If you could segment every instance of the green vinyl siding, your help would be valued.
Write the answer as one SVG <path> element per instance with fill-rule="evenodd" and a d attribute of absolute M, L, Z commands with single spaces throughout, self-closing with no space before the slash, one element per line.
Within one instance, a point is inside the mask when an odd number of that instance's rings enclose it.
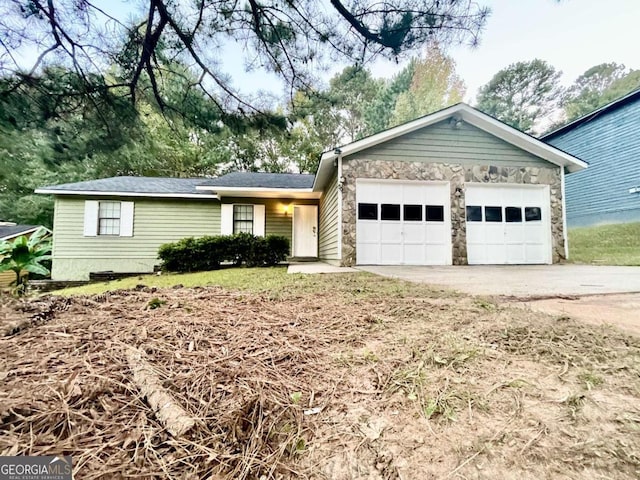
<path fill-rule="evenodd" d="M 279 235 L 287 237 L 291 243 L 292 237 L 292 227 L 293 205 L 318 205 L 318 200 L 286 199 L 270 199 L 226 197 L 222 199 L 222 203 L 241 204 L 265 204 L 265 235 Z M 285 212 L 287 206 L 290 208 Z"/>
<path fill-rule="evenodd" d="M 53 240 L 53 259 L 52 278 L 58 280 L 74 280 L 87 279 L 90 272 L 108 270 L 130 272 L 139 272 L 152 271 L 154 265 L 158 263 L 157 254 L 160 245 L 187 237 L 220 234 L 220 203 L 216 200 L 203 199 L 198 201 L 177 199 L 119 198 L 100 198 L 92 197 L 91 200 L 134 201 L 133 237 L 101 236 L 84 237 L 83 230 L 85 198 L 66 197 L 58 196 L 55 201 Z"/>
<path fill-rule="evenodd" d="M 338 243 L 338 181 L 336 172 L 328 184 L 320 200 L 319 225 L 319 257 L 323 260 L 339 260 Z"/>
<path fill-rule="evenodd" d="M 52 278 L 56 280 L 88 280 L 90 272 L 106 271 L 123 272 L 150 272 L 158 264 L 157 253 L 160 245 L 187 237 L 195 237 L 220 234 L 220 201 L 211 199 L 193 200 L 182 199 L 114 198 L 89 198 L 95 200 L 134 201 L 133 237 L 103 236 L 85 237 L 83 233 L 85 198 L 58 196 L 55 201 Z M 265 233 L 282 235 L 292 240 L 292 216 L 294 204 L 318 204 L 318 200 L 235 198 L 223 198 L 224 203 L 265 204 Z M 290 206 L 286 213 L 285 206 Z"/>
<path fill-rule="evenodd" d="M 477 164 L 503 166 L 549 166 L 547 162 L 530 153 L 516 147 L 476 127 L 464 122 L 458 128 L 454 128 L 447 120 L 433 125 L 423 128 L 354 154 L 344 159 L 362 159 L 396 161 L 420 161 L 436 163 Z"/>
<path fill-rule="evenodd" d="M 60 197 L 56 201 L 54 220 L 53 251 L 54 258 L 156 258 L 159 245 L 188 237 L 220 234 L 220 203 L 214 200 L 202 201 L 189 201 L 177 199 L 139 199 L 133 198 L 111 199 L 110 200 L 134 201 L 133 237 L 103 236 L 84 237 L 83 232 L 85 199 Z"/>

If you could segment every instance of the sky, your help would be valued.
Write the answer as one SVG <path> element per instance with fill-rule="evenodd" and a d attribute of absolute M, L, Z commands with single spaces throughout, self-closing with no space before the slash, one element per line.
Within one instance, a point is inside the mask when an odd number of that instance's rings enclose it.
<path fill-rule="evenodd" d="M 462 46 L 450 48 L 448 52 L 456 62 L 458 73 L 467 85 L 466 101 L 472 102 L 479 87 L 489 82 L 493 75 L 511 63 L 539 58 L 548 62 L 563 73 L 562 80 L 564 85 L 571 85 L 577 77 L 591 67 L 604 62 L 617 62 L 634 69 L 640 69 L 640 0 L 478 0 L 493 9 L 477 48 Z M 399 67 L 389 62 L 377 62 L 371 69 L 375 76 L 388 77 L 397 72 Z"/>
<path fill-rule="evenodd" d="M 455 60 L 458 73 L 467 85 L 466 102 L 473 104 L 478 88 L 485 84 L 500 70 L 515 62 L 538 58 L 548 62 L 563 73 L 561 81 L 565 86 L 571 85 L 577 77 L 591 67 L 604 62 L 622 63 L 629 68 L 640 69 L 640 0 L 476 0 L 479 4 L 489 6 L 492 11 L 480 39 L 480 45 L 474 48 L 465 45 L 449 47 L 447 52 Z M 258 84 L 264 89 L 274 92 L 283 90 L 275 76 L 262 73 L 246 74 L 241 62 L 232 60 L 225 64 L 241 91 L 253 91 Z M 405 64 L 381 60 L 368 65 L 374 76 L 388 78 L 399 72 Z M 338 65 L 335 71 L 325 75 L 327 83 L 332 73 L 336 73 L 341 69 Z"/>
<path fill-rule="evenodd" d="M 640 0 L 475 0 L 480 4 L 490 7 L 492 11 L 480 39 L 480 45 L 474 48 L 465 45 L 449 47 L 448 52 L 456 62 L 458 74 L 467 84 L 466 102 L 473 103 L 478 88 L 487 83 L 496 72 L 512 63 L 537 58 L 544 60 L 563 72 L 562 81 L 565 86 L 570 85 L 576 78 L 590 67 L 605 62 L 617 62 L 634 69 L 640 69 L 640 29 L 637 24 L 640 19 Z M 260 71 L 247 73 L 241 55 L 233 54 L 241 46 L 232 43 L 219 55 L 223 62 L 223 70 L 230 75 L 237 90 L 244 93 L 270 92 L 276 95 L 283 95 L 286 90 L 283 84 L 275 75 Z M 137 2 L 121 0 L 95 0 L 96 4 L 119 17 L 139 16 L 142 11 L 134 6 Z M 375 77 L 389 78 L 402 69 L 404 64 L 380 60 L 368 65 Z M 334 71 L 319 75 L 328 83 L 329 78 L 347 65 L 336 64 Z M 29 61 L 35 57 L 34 52 L 28 52 Z"/>

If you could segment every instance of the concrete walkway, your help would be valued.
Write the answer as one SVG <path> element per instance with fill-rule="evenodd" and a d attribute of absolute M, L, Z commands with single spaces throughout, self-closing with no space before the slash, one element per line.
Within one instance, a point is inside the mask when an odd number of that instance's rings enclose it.
<path fill-rule="evenodd" d="M 299 263 L 294 263 L 289 265 L 286 273 L 315 274 L 351 273 L 358 272 L 358 270 L 350 267 L 341 267 L 332 265 L 322 262 L 303 262 Z"/>
<path fill-rule="evenodd" d="M 442 267 L 420 266 L 363 266 L 358 268 L 365 271 L 381 275 L 415 282 L 426 283 L 453 289 L 472 294 L 523 297 L 575 296 L 619 293 L 640 292 L 640 267 L 599 266 L 564 264 L 559 265 L 509 266 L 446 266 Z"/>

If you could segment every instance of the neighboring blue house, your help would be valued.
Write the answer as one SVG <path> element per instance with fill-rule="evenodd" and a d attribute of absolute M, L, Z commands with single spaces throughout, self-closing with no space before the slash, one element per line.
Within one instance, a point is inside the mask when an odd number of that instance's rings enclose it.
<path fill-rule="evenodd" d="M 640 89 L 629 94 L 542 137 L 543 141 L 587 162 L 590 168 L 566 176 L 566 215 L 568 227 L 590 226 L 594 224 L 640 222 Z"/>

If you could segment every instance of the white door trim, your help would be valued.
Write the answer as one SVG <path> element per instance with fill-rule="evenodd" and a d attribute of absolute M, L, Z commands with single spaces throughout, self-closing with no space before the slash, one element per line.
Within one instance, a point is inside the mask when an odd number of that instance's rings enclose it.
<path fill-rule="evenodd" d="M 297 205 L 293 204 L 292 223 L 292 257 L 318 257 L 318 205 Z M 300 252 L 296 251 L 296 209 L 299 208 L 309 209 L 313 211 L 312 217 L 313 219 L 313 233 L 309 233 L 306 240 L 313 244 L 314 244 L 313 248 L 309 248 L 309 252 Z M 312 250 L 313 254 L 309 255 Z"/>

